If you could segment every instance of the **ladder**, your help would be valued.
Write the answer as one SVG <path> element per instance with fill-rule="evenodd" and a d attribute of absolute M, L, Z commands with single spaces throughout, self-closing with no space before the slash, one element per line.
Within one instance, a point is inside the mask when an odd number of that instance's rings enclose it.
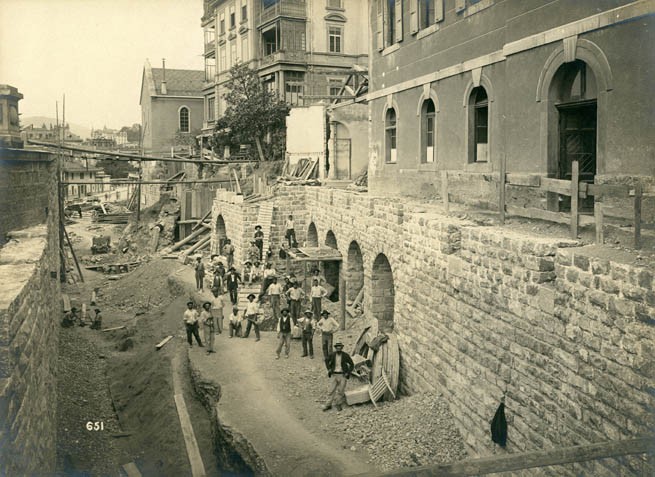
<path fill-rule="evenodd" d="M 274 206 L 271 202 L 262 202 L 259 206 L 257 224 L 261 225 L 264 234 L 263 243 L 263 256 L 265 260 L 267 250 L 268 250 L 270 243 L 270 238 L 272 223 L 272 218 Z"/>

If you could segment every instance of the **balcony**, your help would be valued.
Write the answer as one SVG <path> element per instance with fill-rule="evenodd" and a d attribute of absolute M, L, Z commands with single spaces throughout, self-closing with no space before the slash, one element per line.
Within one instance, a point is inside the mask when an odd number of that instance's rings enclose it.
<path fill-rule="evenodd" d="M 275 3 L 267 7 L 264 6 L 273 0 L 262 1 L 262 9 L 258 15 L 257 24 L 259 26 L 281 16 L 300 19 L 306 19 L 306 4 L 305 0 L 279 0 Z"/>
<path fill-rule="evenodd" d="M 261 59 L 260 63 L 260 67 L 265 67 L 277 63 L 306 63 L 306 51 L 288 51 L 280 50 L 265 56 Z"/>

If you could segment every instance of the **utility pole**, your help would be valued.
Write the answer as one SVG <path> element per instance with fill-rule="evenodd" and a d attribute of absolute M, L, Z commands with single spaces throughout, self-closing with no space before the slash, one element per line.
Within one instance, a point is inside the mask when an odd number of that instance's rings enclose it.
<path fill-rule="evenodd" d="M 139 162 L 138 183 L 137 188 L 137 231 L 140 223 L 141 203 L 141 191 L 143 176 L 142 177 L 143 171 L 142 166 L 143 162 L 140 158 Z M 140 138 L 140 150 L 141 156 L 144 156 L 144 134 L 146 125 L 144 124 L 142 127 Z"/>
<path fill-rule="evenodd" d="M 58 134 L 59 148 L 57 154 L 56 171 L 57 169 L 57 190 L 58 212 L 58 221 L 59 241 L 60 255 L 61 259 L 60 268 L 60 281 L 66 283 L 66 258 L 64 244 L 64 204 L 63 191 L 61 182 L 62 176 L 62 166 L 61 141 Z M 57 128 L 59 131 L 59 125 L 58 102 L 56 102 L 56 118 Z"/>

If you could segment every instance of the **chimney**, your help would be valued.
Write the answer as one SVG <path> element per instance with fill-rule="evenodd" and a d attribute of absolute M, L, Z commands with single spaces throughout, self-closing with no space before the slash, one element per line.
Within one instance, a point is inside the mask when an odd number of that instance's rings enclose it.
<path fill-rule="evenodd" d="M 161 93 L 162 95 L 166 95 L 167 93 L 166 80 L 165 72 L 166 74 L 165 65 L 165 58 L 162 58 L 162 64 L 163 76 L 161 84 Z"/>

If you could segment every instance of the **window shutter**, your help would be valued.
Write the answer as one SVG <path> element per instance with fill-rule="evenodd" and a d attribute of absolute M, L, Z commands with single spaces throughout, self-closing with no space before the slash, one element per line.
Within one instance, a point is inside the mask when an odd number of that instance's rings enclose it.
<path fill-rule="evenodd" d="M 464 0 L 456 0 L 456 4 L 455 11 L 458 13 L 462 11 L 466 8 L 466 1 Z"/>
<path fill-rule="evenodd" d="M 377 3 L 376 33 L 375 31 L 376 43 L 377 49 L 380 51 L 384 49 L 383 26 L 384 28 L 383 15 L 383 0 L 378 0 Z"/>
<path fill-rule="evenodd" d="M 443 4 L 444 0 L 435 0 L 435 22 L 439 22 L 444 20 L 444 6 Z"/>
<path fill-rule="evenodd" d="M 418 7 L 418 0 L 410 0 L 410 32 L 413 34 L 417 32 L 419 28 L 418 27 L 418 17 L 417 13 Z"/>
<path fill-rule="evenodd" d="M 403 25 L 402 4 L 402 0 L 395 0 L 395 23 L 396 21 L 395 30 L 395 42 L 400 42 L 403 38 Z"/>

